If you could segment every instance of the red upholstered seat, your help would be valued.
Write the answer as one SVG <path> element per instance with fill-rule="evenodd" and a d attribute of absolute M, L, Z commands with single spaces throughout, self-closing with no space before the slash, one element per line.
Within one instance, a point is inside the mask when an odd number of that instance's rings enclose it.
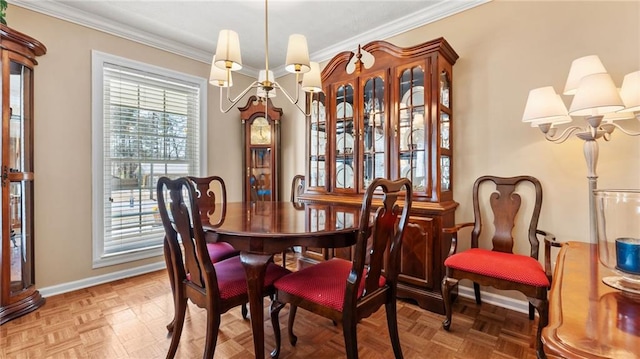
<path fill-rule="evenodd" d="M 274 283 L 274 287 L 278 290 L 292 294 L 312 302 L 334 309 L 338 311 L 342 311 L 344 302 L 344 297 L 346 289 L 346 281 L 352 266 L 352 262 L 337 258 L 335 258 L 301 270 L 281 278 Z M 362 296 L 365 281 L 361 280 L 358 292 L 358 297 Z M 378 283 L 380 288 L 385 285 L 386 281 L 385 276 L 380 276 Z"/>
<path fill-rule="evenodd" d="M 225 299 L 240 295 L 247 294 L 247 286 L 246 275 L 239 256 L 235 256 L 214 264 L 214 266 L 218 279 L 218 286 L 221 298 Z M 269 263 L 266 271 L 264 285 L 265 289 L 273 284 L 275 280 L 291 272 L 290 271 L 273 263 Z"/>
<path fill-rule="evenodd" d="M 523 255 L 494 251 L 478 248 L 472 248 L 449 257 L 444 261 L 445 266 L 473 273 L 538 287 L 549 287 L 550 283 L 541 264 L 532 257 Z"/>
<path fill-rule="evenodd" d="M 224 242 L 216 242 L 214 243 L 207 243 L 207 248 L 210 258 L 213 263 L 219 262 L 226 259 L 237 255 L 238 251 L 229 244 Z"/>

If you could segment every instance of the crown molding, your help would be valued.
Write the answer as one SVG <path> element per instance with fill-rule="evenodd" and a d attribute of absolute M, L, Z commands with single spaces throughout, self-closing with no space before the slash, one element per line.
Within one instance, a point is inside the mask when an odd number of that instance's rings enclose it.
<path fill-rule="evenodd" d="M 213 55 L 211 52 L 205 51 L 174 41 L 147 32 L 141 31 L 123 23 L 107 20 L 102 17 L 77 9 L 56 1 L 48 0 L 28 1 L 30 0 L 8 0 L 8 3 L 17 6 L 63 20 L 126 39 L 182 56 L 205 63 L 209 64 Z"/>
<path fill-rule="evenodd" d="M 53 0 L 7 0 L 10 4 L 100 31 L 198 61 L 209 64 L 213 55 L 211 51 L 205 51 L 143 31 L 134 28 L 126 24 L 114 22 Z M 339 42 L 334 45 L 310 54 L 310 58 L 314 61 L 320 62 L 328 60 L 341 51 L 352 51 L 357 49 L 358 44 L 365 44 L 371 41 L 385 39 L 425 25 L 483 4 L 490 2 L 492 0 L 442 0 L 404 17 L 384 24 L 365 32 Z M 238 72 L 248 76 L 257 77 L 258 70 L 246 66 Z M 288 74 L 283 65 L 273 69 L 275 76 L 280 77 Z"/>
<path fill-rule="evenodd" d="M 310 56 L 314 61 L 321 62 L 331 59 L 336 54 L 342 51 L 355 51 L 358 46 L 376 40 L 383 40 L 434 22 L 480 5 L 490 2 L 491 0 L 442 0 L 406 16 L 387 23 L 363 33 L 340 42 L 332 46 L 310 54 Z"/>

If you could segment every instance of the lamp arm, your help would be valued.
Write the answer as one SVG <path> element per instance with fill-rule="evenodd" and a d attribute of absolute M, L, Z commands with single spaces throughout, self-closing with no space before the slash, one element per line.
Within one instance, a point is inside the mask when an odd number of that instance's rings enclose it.
<path fill-rule="evenodd" d="M 228 113 L 249 91 L 259 86 L 260 83 L 258 81 L 254 81 L 253 83 L 244 90 L 236 97 L 232 101 L 230 98 L 230 90 L 228 85 L 227 90 L 226 102 L 230 103 L 229 108 L 223 109 L 223 101 L 222 88 L 220 88 L 220 101 L 219 103 L 220 107 L 220 111 L 224 113 Z"/>
<path fill-rule="evenodd" d="M 631 136 L 640 136 L 640 132 L 636 132 L 627 130 L 622 127 L 614 122 L 610 122 L 612 123 L 605 124 L 608 126 L 611 125 L 623 132 L 625 134 Z M 604 128 L 604 125 L 603 126 Z"/>
<path fill-rule="evenodd" d="M 572 134 L 578 130 L 582 130 L 582 128 L 578 126 L 572 126 L 563 130 L 562 134 L 555 136 L 556 128 L 549 128 L 546 132 L 543 130 L 545 137 L 545 139 L 551 142 L 558 143 L 562 143 L 566 141 L 569 137 Z"/>
<path fill-rule="evenodd" d="M 280 85 L 278 83 L 274 81 L 273 83 L 273 87 L 279 89 L 290 102 L 305 116 L 309 116 L 310 114 L 305 111 L 305 109 L 301 108 L 299 104 L 298 103 L 300 99 L 299 92 L 300 94 L 300 88 L 298 80 L 298 74 L 296 74 L 296 95 L 295 99 Z"/>

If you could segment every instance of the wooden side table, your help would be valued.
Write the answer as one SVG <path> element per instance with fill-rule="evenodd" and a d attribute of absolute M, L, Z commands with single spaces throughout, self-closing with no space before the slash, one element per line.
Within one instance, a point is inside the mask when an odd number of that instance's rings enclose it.
<path fill-rule="evenodd" d="M 549 301 L 549 325 L 541 331 L 546 354 L 551 358 L 613 358 L 617 359 L 640 358 L 640 296 L 631 296 L 623 293 L 602 283 L 601 277 L 614 274 L 598 261 L 596 245 L 579 242 L 567 242 L 558 255 Z"/>

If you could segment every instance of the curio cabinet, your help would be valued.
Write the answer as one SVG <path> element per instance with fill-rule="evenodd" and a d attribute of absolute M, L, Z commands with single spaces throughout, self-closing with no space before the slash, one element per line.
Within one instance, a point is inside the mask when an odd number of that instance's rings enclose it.
<path fill-rule="evenodd" d="M 2 152 L 1 181 L 2 195 L 0 199 L 2 214 L 0 219 L 2 228 L 0 254 L 0 324 L 4 323 L 34 310 L 44 304 L 44 300 L 35 287 L 34 258 L 34 179 L 35 181 L 33 152 L 34 140 L 34 68 L 37 64 L 36 57 L 46 54 L 46 47 L 35 39 L 0 24 L 0 50 L 2 74 L 0 78 L 2 91 L 2 129 L 1 146 Z"/>

